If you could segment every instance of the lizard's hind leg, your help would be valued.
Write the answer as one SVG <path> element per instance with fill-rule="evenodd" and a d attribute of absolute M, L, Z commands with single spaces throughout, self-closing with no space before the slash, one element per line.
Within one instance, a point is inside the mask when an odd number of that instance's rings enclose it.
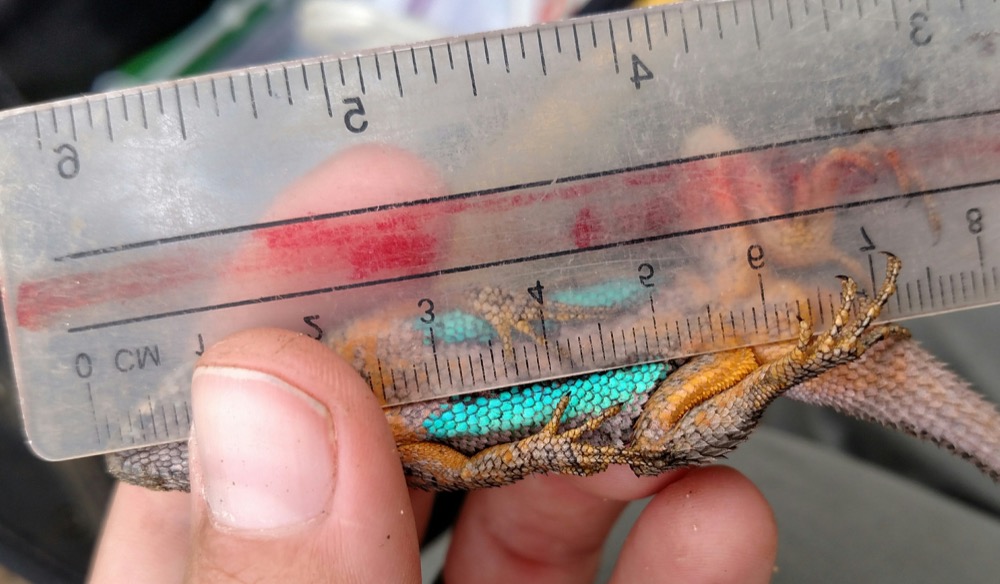
<path fill-rule="evenodd" d="M 829 331 L 813 338 L 811 323 L 800 319 L 800 338 L 794 343 L 781 343 L 762 349 L 742 349 L 693 359 L 664 381 L 649 399 L 635 425 L 632 441 L 621 457 L 638 474 L 656 474 L 673 467 L 707 463 L 733 449 L 748 436 L 769 404 L 788 389 L 840 365 L 856 360 L 870 347 L 887 337 L 906 335 L 905 330 L 893 325 L 871 325 L 895 290 L 901 262 L 894 256 L 888 254 L 887 276 L 877 293 L 855 313 L 851 311 L 857 292 L 857 285 L 849 278 L 843 278 L 841 306 Z"/>

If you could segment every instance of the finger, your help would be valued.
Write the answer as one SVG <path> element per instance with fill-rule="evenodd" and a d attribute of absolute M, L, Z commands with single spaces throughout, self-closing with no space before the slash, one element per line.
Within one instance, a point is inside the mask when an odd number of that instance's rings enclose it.
<path fill-rule="evenodd" d="M 628 500 L 654 492 L 681 475 L 670 472 L 659 477 L 638 479 L 627 468 L 615 468 L 610 472 L 588 478 L 557 476 L 531 477 L 508 487 L 474 492 L 470 494 L 455 529 L 452 546 L 447 557 L 444 575 L 445 582 L 495 582 L 528 581 L 573 583 L 591 580 L 599 564 L 604 540 Z"/>
<path fill-rule="evenodd" d="M 128 583 L 141 581 L 151 583 L 175 583 L 182 580 L 186 565 L 183 559 L 187 553 L 191 525 L 188 498 L 186 494 L 156 492 L 126 484 L 119 484 L 115 491 L 107 518 L 103 527 L 98 550 L 87 581 L 106 583 Z"/>
<path fill-rule="evenodd" d="M 761 493 L 748 479 L 733 469 L 722 467 L 692 469 L 679 480 L 667 486 L 651 500 L 630 532 L 617 562 L 612 581 L 621 583 L 672 582 L 697 584 L 702 582 L 763 583 L 772 580 L 777 545 L 777 530 L 772 511 Z"/>
<path fill-rule="evenodd" d="M 190 578 L 196 581 L 311 581 L 343 578 L 352 581 L 410 582 L 419 580 L 419 562 L 415 524 L 395 445 L 376 400 L 361 378 L 328 348 L 306 336 L 273 329 L 257 329 L 235 335 L 210 348 L 199 362 L 191 389 L 195 423 L 191 453 L 192 496 L 195 536 Z"/>

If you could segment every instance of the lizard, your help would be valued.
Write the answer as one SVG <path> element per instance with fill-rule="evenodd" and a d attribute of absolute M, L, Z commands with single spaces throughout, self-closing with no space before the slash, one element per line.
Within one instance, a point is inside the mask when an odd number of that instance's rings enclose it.
<path fill-rule="evenodd" d="M 637 475 L 657 474 L 673 468 L 710 463 L 729 452 L 748 437 L 768 405 L 781 395 L 820 405 L 904 431 L 939 444 L 970 460 L 997 482 L 1000 475 L 1000 413 L 918 345 L 901 325 L 873 323 L 894 291 L 902 262 L 888 253 L 885 279 L 872 297 L 860 303 L 856 282 L 842 276 L 841 302 L 830 330 L 814 336 L 811 323 L 800 316 L 797 340 L 702 355 L 683 361 L 664 361 L 567 379 L 395 406 L 385 410 L 409 485 L 430 490 L 459 490 L 506 485 L 536 472 L 594 475 L 612 464 L 628 464 Z M 189 490 L 186 443 L 174 443 L 111 454 L 108 458 L 109 471 L 118 479 L 154 489 Z"/>

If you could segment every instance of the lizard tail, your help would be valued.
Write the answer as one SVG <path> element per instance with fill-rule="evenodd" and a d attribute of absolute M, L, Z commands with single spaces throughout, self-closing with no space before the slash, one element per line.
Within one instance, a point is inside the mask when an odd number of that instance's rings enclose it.
<path fill-rule="evenodd" d="M 939 445 L 972 462 L 995 481 L 1000 483 L 1000 414 L 995 406 L 973 391 L 967 383 L 909 338 L 891 337 L 868 349 L 860 359 L 833 369 L 815 378 L 790 389 L 785 395 L 796 400 L 832 408 L 845 414 L 900 430 Z"/>

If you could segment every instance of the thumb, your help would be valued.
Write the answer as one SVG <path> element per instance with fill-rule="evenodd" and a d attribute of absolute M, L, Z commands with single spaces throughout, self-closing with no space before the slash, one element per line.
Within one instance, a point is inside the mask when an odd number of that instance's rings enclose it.
<path fill-rule="evenodd" d="M 392 437 L 372 393 L 357 374 L 329 349 L 309 337 L 285 331 L 262 329 L 237 334 L 212 347 L 199 361 L 192 386 L 194 426 L 191 445 L 192 502 L 195 534 L 188 578 L 194 581 L 296 581 L 416 582 L 419 578 L 418 540 L 411 507 Z"/>

